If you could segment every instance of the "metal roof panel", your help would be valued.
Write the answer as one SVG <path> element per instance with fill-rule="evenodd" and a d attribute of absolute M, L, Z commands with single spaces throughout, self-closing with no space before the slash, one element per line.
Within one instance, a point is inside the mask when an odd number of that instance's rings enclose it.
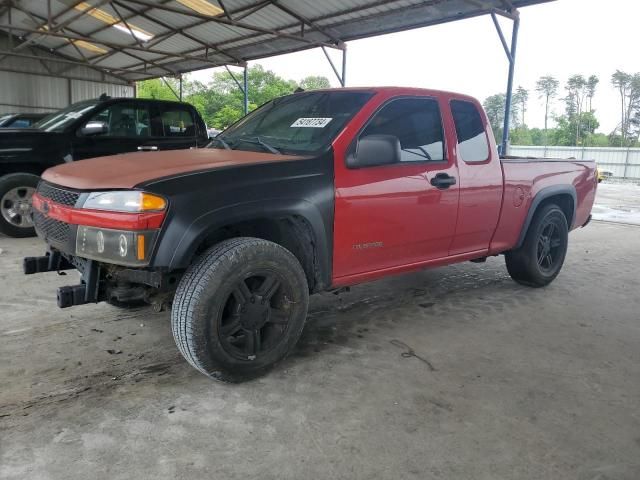
<path fill-rule="evenodd" d="M 167 71 L 184 72 L 217 65 L 237 63 L 320 46 L 337 46 L 346 41 L 452 21 L 497 11 L 501 13 L 508 12 L 511 4 L 515 8 L 552 1 L 546 0 L 280 0 L 276 3 L 268 0 L 237 0 L 225 3 L 229 13 L 211 17 L 195 11 L 176 0 L 161 3 L 149 0 L 119 0 L 112 3 L 105 0 L 85 0 L 84 9 L 75 7 L 80 3 L 76 0 L 51 0 L 50 4 L 53 33 L 45 36 L 36 31 L 47 23 L 48 3 L 41 0 L 23 0 L 11 9 L 12 30 L 35 45 L 71 61 L 84 62 L 83 55 L 91 59 L 100 57 L 98 53 L 81 49 L 82 56 L 68 40 L 52 35 L 62 35 L 96 44 L 110 51 L 94 67 L 119 71 L 121 76 L 132 80 L 151 75 L 165 75 Z M 104 19 L 122 17 L 133 27 L 154 35 L 146 42 L 135 38 L 123 28 L 115 28 Z M 8 8 L 0 9 L 0 31 L 8 32 L 9 15 Z M 103 14 L 91 14 L 88 6 L 99 8 Z M 221 7 L 217 0 L 210 0 L 213 5 Z"/>

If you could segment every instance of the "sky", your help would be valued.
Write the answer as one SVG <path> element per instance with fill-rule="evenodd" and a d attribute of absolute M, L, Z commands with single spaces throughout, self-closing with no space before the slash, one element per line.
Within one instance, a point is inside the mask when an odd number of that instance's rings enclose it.
<path fill-rule="evenodd" d="M 521 9 L 521 19 L 515 79 L 515 86 L 521 85 L 531 92 L 525 121 L 529 127 L 542 127 L 544 123 L 544 105 L 535 91 L 536 80 L 542 75 L 553 75 L 561 81 L 560 97 L 564 96 L 564 83 L 571 74 L 596 75 L 601 79 L 594 101 L 594 108 L 601 125 L 598 132 L 609 133 L 619 124 L 619 95 L 611 85 L 611 76 L 617 68 L 631 73 L 640 71 L 640 55 L 633 34 L 637 31 L 640 8 L 640 0 L 558 0 L 554 2 Z M 483 101 L 487 96 L 506 91 L 508 62 L 490 17 L 485 16 L 451 23 L 349 42 L 347 57 L 347 86 L 369 86 L 396 85 L 450 90 L 472 95 Z M 309 75 L 325 75 L 335 87 L 340 85 L 320 49 L 254 61 L 284 78 L 299 80 Z M 192 73 L 192 77 L 205 82 L 211 76 L 211 69 Z M 500 19 L 505 35 L 510 39 L 511 21 Z M 552 110 L 560 115 L 564 109 L 564 104 L 558 99 Z M 340 65 L 340 52 L 335 51 L 336 65 Z"/>

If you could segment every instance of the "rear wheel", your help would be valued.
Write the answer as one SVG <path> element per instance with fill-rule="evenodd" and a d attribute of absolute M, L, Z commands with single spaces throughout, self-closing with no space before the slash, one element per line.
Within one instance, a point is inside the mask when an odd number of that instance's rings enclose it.
<path fill-rule="evenodd" d="M 245 380 L 263 374 L 290 352 L 300 337 L 306 317 L 308 304 L 308 286 L 304 271 L 293 254 L 275 243 L 255 238 L 236 238 L 221 242 L 204 253 L 188 270 L 178 286 L 172 308 L 172 327 L 175 341 L 181 352 L 190 364 L 206 375 L 219 380 L 234 382 Z"/>
<path fill-rule="evenodd" d="M 568 226 L 566 217 L 562 210 L 555 204 L 548 204 L 539 209 L 535 214 L 527 232 L 523 245 L 519 248 L 506 253 L 505 257 L 507 269 L 511 277 L 517 282 L 524 285 L 535 287 L 543 287 L 552 282 L 560 272 L 566 255 L 568 244 Z"/>
<path fill-rule="evenodd" d="M 36 188 L 39 181 L 39 177 L 35 175 L 26 173 L 15 173 L 0 177 L 0 232 L 12 237 L 20 238 L 34 236 L 35 231 L 31 214 L 31 198 Z"/>

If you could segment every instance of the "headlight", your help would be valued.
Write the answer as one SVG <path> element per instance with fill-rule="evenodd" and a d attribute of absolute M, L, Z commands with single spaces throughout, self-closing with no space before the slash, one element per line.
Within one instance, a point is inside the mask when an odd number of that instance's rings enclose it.
<path fill-rule="evenodd" d="M 126 191 L 117 191 L 95 192 L 89 194 L 83 205 L 84 209 L 92 209 L 113 211 L 126 212 L 142 212 L 161 211 L 165 209 L 167 205 L 166 200 L 160 196 L 144 192 L 130 190 Z"/>
<path fill-rule="evenodd" d="M 126 231 L 84 226 L 80 225 L 77 230 L 76 245 L 76 254 L 81 257 L 117 264 L 129 266 L 143 266 L 149 263 L 149 258 L 158 230 L 146 231 Z"/>

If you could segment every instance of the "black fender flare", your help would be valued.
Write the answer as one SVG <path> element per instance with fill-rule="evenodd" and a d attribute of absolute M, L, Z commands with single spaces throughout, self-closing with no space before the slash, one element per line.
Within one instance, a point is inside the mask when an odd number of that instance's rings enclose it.
<path fill-rule="evenodd" d="M 575 187 L 572 185 L 556 185 L 543 188 L 535 195 L 530 205 L 515 248 L 520 248 L 523 244 L 528 230 L 534 215 L 537 209 L 541 203 L 551 197 L 564 194 L 565 195 L 570 195 L 573 201 L 573 214 L 569 224 L 569 230 L 575 222 L 577 203 L 577 193 Z"/>
<path fill-rule="evenodd" d="M 169 227 L 159 240 L 158 250 L 154 256 L 154 265 L 158 267 L 167 267 L 171 270 L 187 269 L 193 258 L 196 250 L 205 240 L 208 235 L 225 226 L 240 222 L 258 219 L 280 218 L 288 216 L 298 216 L 304 219 L 311 228 L 320 272 L 317 272 L 325 285 L 329 285 L 331 280 L 332 224 L 327 224 L 317 206 L 305 199 L 289 198 L 278 198 L 252 201 L 229 205 L 208 211 L 196 218 L 188 225 L 178 225 L 178 222 L 170 222 Z"/>

